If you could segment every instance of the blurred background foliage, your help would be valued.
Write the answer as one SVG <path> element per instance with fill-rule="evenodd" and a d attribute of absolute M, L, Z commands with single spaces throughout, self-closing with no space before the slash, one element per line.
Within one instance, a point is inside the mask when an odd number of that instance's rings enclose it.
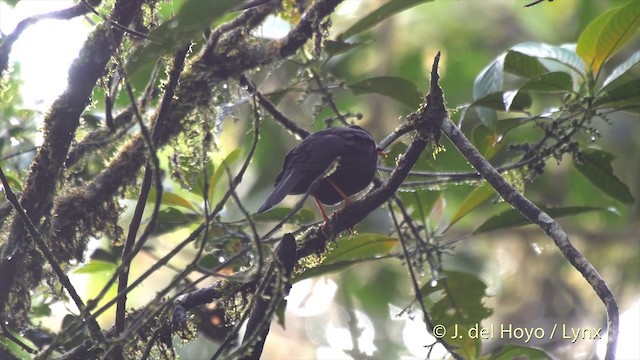
<path fill-rule="evenodd" d="M 328 98 L 351 121 L 367 129 L 379 140 L 395 129 L 420 102 L 411 95 L 428 92 L 428 74 L 434 55 L 441 50 L 440 76 L 451 116 L 478 148 L 499 165 L 517 158 L 507 144 L 531 142 L 542 135 L 538 126 L 526 125 L 504 134 L 496 133 L 477 112 L 463 108 L 474 101 L 474 81 L 495 58 L 518 43 L 535 42 L 557 46 L 577 42 L 582 31 L 598 16 L 628 1 L 547 1 L 525 9 L 526 1 L 407 1 L 406 8 L 363 32 L 350 27 L 386 3 L 374 0 L 346 0 L 333 15 L 329 40 L 319 58 L 313 43 L 291 59 L 264 67 L 251 76 L 283 113 L 303 128 L 316 131 L 337 120 Z M 450 283 L 464 284 L 459 301 L 482 299 L 482 304 L 470 304 L 468 308 L 486 312 L 476 317 L 483 327 L 510 325 L 516 328 L 543 329 L 548 334 L 555 325 L 571 328 L 604 328 L 604 308 L 590 287 L 537 228 L 529 226 L 474 233 L 487 219 L 509 208 L 487 191 L 478 195 L 479 183 L 464 181 L 434 185 L 418 184 L 398 193 L 413 217 L 423 223 L 439 245 L 446 248 L 440 260 Z M 402 256 L 370 261 L 358 261 L 335 272 L 330 266 L 335 259 L 323 260 L 327 268 L 297 280 L 288 299 L 284 325 L 273 322 L 263 358 L 437 358 L 444 354 L 425 330 Z M 133 278 L 182 240 L 203 218 L 202 197 L 216 205 L 228 183 L 222 162 L 237 166 L 247 154 L 252 138 L 250 100 L 237 84 L 230 81 L 227 87 L 218 90 L 211 113 L 195 114 L 195 121 L 208 127 L 202 132 L 185 133 L 159 154 L 165 173 L 166 191 L 157 236 L 131 267 Z M 638 323 L 640 315 L 624 312 L 640 302 L 639 202 L 625 201 L 625 196 L 615 199 L 599 189 L 577 169 L 570 153 L 559 159 L 547 159 L 543 174 L 530 181 L 520 173 L 509 173 L 531 201 L 549 207 L 592 207 L 607 211 L 589 211 L 560 219 L 572 241 L 595 266 L 616 294 L 622 313 Z M 5 77 L 0 105 L 0 158 L 23 150 L 26 154 L 1 162 L 18 192 L 32 155 L 28 152 L 37 142 L 41 114 L 35 109 L 20 107 L 20 64 L 14 64 L 10 77 Z M 591 124 L 602 136 L 580 140 L 582 148 L 604 149 L 615 156 L 612 170 L 636 200 L 640 194 L 640 131 L 637 107 L 635 112 L 616 112 Z M 299 141 L 265 115 L 260 127 L 261 138 L 249 171 L 238 190 L 246 208 L 254 212 L 270 191 L 284 156 Z M 492 353 L 497 358 L 511 358 L 518 350 L 505 344 L 538 347 L 558 358 L 593 359 L 603 352 L 596 340 L 516 339 L 495 334 L 473 345 L 462 345 L 469 359 Z M 104 238 L 94 243 L 96 250 L 74 275 L 75 284 L 84 284 L 86 297 L 91 299 L 115 267 L 119 242 Z M 217 345 L 216 327 L 222 316 L 214 307 L 202 311 L 202 332 L 208 334 L 177 349 L 184 358 L 208 358 Z M 356 228 L 357 236 L 344 235 L 337 243 L 340 254 L 347 253 L 349 240 L 371 242 L 389 234 L 393 225 L 385 209 L 379 209 Z M 414 170 L 424 171 L 471 171 L 470 167 L 447 138 L 442 140 L 444 150 L 433 156 L 427 151 Z M 188 248 L 165 269 L 146 281 L 143 289 L 130 295 L 130 306 L 143 306 L 153 290 L 162 286 L 165 278 L 188 263 L 196 249 Z M 71 169 L 68 181 L 79 185 L 103 169 L 118 148 L 110 147 L 85 158 Z M 85 114 L 79 138 L 104 124 L 104 94 L 109 91 L 107 84 L 94 90 L 94 104 Z M 440 275 L 423 260 L 420 272 L 426 304 L 437 305 Z M 262 29 L 264 37 L 276 37 L 298 19 L 293 9 L 269 20 Z M 240 247 L 244 239 L 230 236 L 222 249 L 203 257 L 201 265 L 212 268 Z M 138 95 L 143 92 L 154 63 L 145 61 L 131 65 L 131 80 Z M 563 98 L 546 92 L 531 94 L 531 114 L 562 105 Z M 640 50 L 637 35 L 603 66 L 607 74 Z M 637 329 L 621 329 L 620 354 L 638 354 Z M 57 328 L 60 320 L 50 314 L 53 303 L 44 295 L 33 303 L 46 325 Z M 320 218 L 310 202 L 285 228 L 291 231 Z M 161 24 L 185 4 L 182 0 L 161 3 L 152 23 Z M 381 165 L 391 169 L 409 141 L 404 138 L 392 146 Z M 238 233 L 244 233 L 241 210 L 231 204 L 220 217 L 229 224 L 238 223 Z M 354 256 L 358 258 L 397 252 L 397 242 L 392 241 Z M 215 133 L 215 150 L 203 158 L 201 142 L 208 131 Z M 264 232 L 269 222 L 287 213 L 276 209 L 258 219 Z M 138 190 L 129 188 L 123 206 L 132 204 Z M 115 102 L 115 108 L 126 106 L 129 100 L 122 91 Z M 120 225 L 126 228 L 131 210 L 124 211 Z M 100 318 L 105 327 L 113 321 L 108 313 Z M 378 85 L 360 81 L 385 76 Z M 167 76 L 161 72 L 152 87 L 161 84 Z M 211 236 L 228 234 L 227 229 L 214 229 Z M 523 353 L 531 358 L 547 356 L 533 351 Z M 509 74 L 504 83 L 522 84 Z M 203 194 L 204 175 L 208 177 L 208 194 Z M 232 273 L 251 260 L 225 270 Z M 168 52 L 169 44 L 150 51 Z M 285 206 L 295 205 L 296 198 L 287 198 Z M 474 199 L 481 204 L 464 211 Z M 637 65 L 628 75 L 638 77 Z M 206 19 L 215 23 L 228 18 Z M 195 41 L 193 53 L 202 45 Z"/>

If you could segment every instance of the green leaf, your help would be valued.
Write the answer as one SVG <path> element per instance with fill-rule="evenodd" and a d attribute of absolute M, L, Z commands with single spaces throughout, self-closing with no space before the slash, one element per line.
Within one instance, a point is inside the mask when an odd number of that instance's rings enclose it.
<path fill-rule="evenodd" d="M 624 6 L 612 9 L 603 14 L 590 23 L 580 36 L 577 45 L 577 52 L 589 67 L 594 74 L 598 74 L 602 65 L 624 46 L 637 33 L 640 26 L 640 1 L 631 1 Z"/>
<path fill-rule="evenodd" d="M 543 116 L 533 115 L 535 116 L 520 117 L 500 119 L 497 124 L 496 128 L 499 133 L 504 135 L 511 130 L 517 127 L 531 122 L 537 119 L 545 119 L 550 120 L 550 118 Z"/>
<path fill-rule="evenodd" d="M 74 270 L 73 273 L 78 274 L 89 274 L 93 273 L 104 272 L 113 273 L 117 266 L 115 263 L 98 260 L 91 260 L 83 266 Z"/>
<path fill-rule="evenodd" d="M 276 207 L 278 208 L 273 208 L 266 212 L 260 214 L 256 214 L 252 217 L 254 221 L 279 221 L 286 217 L 292 210 L 291 208 L 281 207 Z M 315 218 L 315 212 L 309 209 L 301 208 L 290 220 L 290 222 L 299 224 L 304 223 L 308 223 L 312 222 Z"/>
<path fill-rule="evenodd" d="M 346 39 L 352 36 L 360 33 L 371 28 L 387 18 L 405 10 L 416 6 L 426 2 L 430 2 L 434 0 L 390 0 L 383 5 L 355 23 L 345 31 L 337 36 L 337 39 Z"/>
<path fill-rule="evenodd" d="M 3 356 L 3 359 L 12 360 L 22 359 L 23 360 L 29 360 L 34 359 L 34 354 L 32 354 L 23 349 L 22 347 L 11 340 L 3 332 L 3 336 L 0 337 L 0 352 Z M 18 339 L 31 348 L 34 349 L 38 348 L 31 340 L 16 332 L 10 331 L 13 336 Z"/>
<path fill-rule="evenodd" d="M 175 193 L 168 191 L 163 191 L 162 196 L 161 205 L 176 206 L 183 208 L 188 209 L 194 212 L 199 213 L 200 209 L 190 201 L 183 197 Z M 149 191 L 148 202 L 155 203 L 156 192 L 154 187 Z"/>
<path fill-rule="evenodd" d="M 439 197 L 441 192 L 433 190 L 415 190 L 413 191 L 401 191 L 397 193 L 398 196 L 405 206 L 408 213 L 417 220 L 419 219 L 427 229 L 425 221 L 429 220 L 430 213 Z"/>
<path fill-rule="evenodd" d="M 601 108 L 607 108 L 612 109 L 616 111 L 622 111 L 627 113 L 640 115 L 640 96 L 635 96 L 630 98 L 618 101 L 609 102 L 604 100 L 597 101 L 593 103 Z M 640 119 L 639 117 L 635 119 Z"/>
<path fill-rule="evenodd" d="M 586 66 L 584 62 L 575 52 L 572 47 L 566 46 L 559 47 L 537 42 L 525 42 L 514 46 L 511 50 L 536 58 L 549 71 L 555 72 L 560 71 L 570 73 L 575 77 L 584 78 L 587 72 Z"/>
<path fill-rule="evenodd" d="M 198 214 L 182 213 L 184 212 L 172 207 L 171 207 L 158 211 L 158 214 L 153 232 L 154 235 L 157 235 L 173 231 L 179 228 L 193 224 L 201 220 L 202 216 Z"/>
<path fill-rule="evenodd" d="M 6 173 L 4 174 L 7 179 L 9 186 L 14 193 L 19 192 L 17 193 L 22 192 L 22 186 L 18 178 L 12 176 Z M 0 192 L 1 190 L 4 195 L 4 187 L 0 185 Z M 8 172 L 11 170 L 5 170 L 5 172 Z"/>
<path fill-rule="evenodd" d="M 541 64 L 539 60 L 534 57 L 516 51 L 509 50 L 506 55 L 504 65 L 504 71 L 523 77 L 530 78 L 536 78 L 547 72 L 547 69 Z"/>
<path fill-rule="evenodd" d="M 216 266 L 220 265 L 219 257 L 212 254 L 207 254 L 203 256 L 202 256 L 198 262 L 198 266 L 202 267 L 202 268 L 210 270 L 215 268 Z"/>
<path fill-rule="evenodd" d="M 521 226 L 530 224 L 532 223 L 519 212 L 513 209 L 509 209 L 501 213 L 490 218 L 474 231 L 473 234 L 477 234 L 501 229 Z M 547 208 L 542 207 L 540 208 L 553 218 L 571 216 L 593 211 L 608 211 L 608 209 L 598 207 L 580 206 L 569 207 Z"/>
<path fill-rule="evenodd" d="M 622 84 L 620 84 L 616 87 L 601 93 L 594 101 L 594 105 L 601 107 L 606 107 L 615 108 L 611 105 L 625 100 L 632 99 L 640 96 L 640 78 L 637 78 Z M 617 103 L 615 107 L 618 107 L 622 105 Z M 635 104 L 640 105 L 639 102 Z M 635 102 L 631 102 L 632 105 Z"/>
<path fill-rule="evenodd" d="M 411 109 L 415 110 L 420 106 L 423 96 L 414 83 L 406 79 L 392 76 L 382 76 L 361 80 L 346 86 L 356 95 L 374 93 L 381 94 L 399 102 Z"/>
<path fill-rule="evenodd" d="M 532 104 L 531 96 L 525 92 L 513 91 L 509 91 L 505 92 L 497 92 L 488 94 L 485 96 L 474 101 L 469 107 L 484 107 L 496 110 L 509 112 L 510 111 L 522 111 L 530 108 Z"/>
<path fill-rule="evenodd" d="M 553 359 L 543 351 L 539 349 L 516 345 L 507 344 L 498 352 L 490 356 L 487 360 L 509 360 L 516 359 L 539 360 L 546 360 Z"/>
<path fill-rule="evenodd" d="M 491 159 L 502 147 L 504 143 L 500 141 L 503 135 L 499 133 L 495 129 L 491 130 L 484 125 L 480 124 L 474 128 L 472 136 L 474 145 L 475 145 L 480 153 L 487 159 Z"/>
<path fill-rule="evenodd" d="M 486 181 L 482 185 L 475 187 L 473 191 L 467 196 L 456 213 L 452 217 L 450 222 L 449 227 L 453 226 L 454 224 L 472 211 L 477 208 L 491 198 L 496 195 L 495 191 Z"/>
<path fill-rule="evenodd" d="M 126 66 L 126 69 L 129 74 L 133 74 L 140 66 L 148 62 L 155 62 L 158 57 L 169 52 L 177 50 L 186 46 L 199 35 L 201 31 L 209 27 L 215 21 L 227 13 L 233 6 L 238 4 L 236 0 L 228 0 L 200 1 L 192 0 L 184 3 L 174 18 L 168 20 L 161 24 L 148 35 L 149 41 L 143 46 L 138 48 L 132 53 Z"/>
<path fill-rule="evenodd" d="M 334 243 L 330 245 L 329 250 L 322 264 L 328 264 L 335 263 L 340 261 L 353 260 L 380 256 L 388 254 L 399 242 L 398 238 L 384 235 L 369 233 L 353 236 L 344 236 L 340 238 Z"/>
<path fill-rule="evenodd" d="M 3 0 L 1 1 L 13 7 L 15 7 L 20 0 Z"/>
<path fill-rule="evenodd" d="M 612 162 L 616 156 L 604 151 L 595 149 L 590 149 L 583 152 L 581 162 L 573 161 L 576 167 L 590 182 L 609 196 L 625 204 L 629 205 L 633 204 L 635 200 L 630 192 L 629 187 L 613 174 Z"/>
<path fill-rule="evenodd" d="M 633 54 L 625 61 L 613 70 L 603 83 L 603 86 L 600 92 L 605 92 L 617 87 L 621 84 L 638 77 L 632 75 L 630 70 L 636 65 L 640 62 L 640 51 Z"/>
<path fill-rule="evenodd" d="M 505 55 L 503 54 L 498 57 L 479 74 L 474 83 L 473 96 L 474 101 L 482 99 L 491 94 L 498 93 L 502 90 L 503 82 L 503 72 Z M 493 128 L 497 120 L 497 116 L 495 110 L 480 108 L 476 107 L 476 111 L 482 122 L 489 128 Z"/>
<path fill-rule="evenodd" d="M 542 75 L 534 79 L 528 81 L 521 87 L 519 91 L 525 91 L 549 93 L 562 93 L 571 91 L 573 87 L 573 81 L 571 75 L 565 72 L 550 72 Z"/>
<path fill-rule="evenodd" d="M 324 49 L 330 57 L 343 53 L 363 45 L 364 45 L 370 42 L 356 42 L 352 43 L 340 40 L 325 40 L 325 45 Z"/>
<path fill-rule="evenodd" d="M 335 242 L 330 244 L 330 249 L 319 266 L 306 270 L 294 279 L 298 281 L 303 279 L 341 270 L 349 266 L 364 262 L 369 261 L 388 254 L 396 247 L 399 241 L 397 238 L 378 234 L 367 233 L 361 235 L 341 237 Z"/>
<path fill-rule="evenodd" d="M 205 179 L 206 181 L 207 193 L 211 187 L 211 183 L 210 182 L 212 177 L 215 172 L 215 166 L 212 159 L 208 157 L 206 166 L 203 167 L 197 177 L 196 185 L 191 188 L 192 193 L 199 196 L 200 198 L 204 199 L 205 185 Z"/>
<path fill-rule="evenodd" d="M 266 94 L 264 94 L 267 99 L 271 102 L 276 105 L 278 105 L 283 98 L 290 92 L 294 89 L 291 88 L 286 88 L 279 90 Z"/>
<path fill-rule="evenodd" d="M 230 152 L 221 163 L 216 170 L 211 176 L 209 183 L 209 191 L 208 198 L 210 203 L 213 203 L 213 199 L 215 194 L 215 189 L 222 176 L 226 174 L 226 169 L 230 168 L 233 164 L 239 160 L 243 152 L 243 148 L 237 148 Z"/>
<path fill-rule="evenodd" d="M 458 347 L 457 351 L 462 352 L 463 358 L 474 359 L 480 354 L 481 343 L 479 338 L 469 338 L 469 329 L 475 327 L 492 314 L 492 310 L 484 306 L 484 300 L 487 286 L 479 279 L 473 275 L 466 273 L 454 271 L 444 271 L 445 279 L 440 280 L 435 286 L 428 284 L 421 287 L 422 296 L 434 325 L 445 327 L 447 334 L 444 338 L 449 344 Z M 459 336 L 452 338 L 456 330 Z"/>
<path fill-rule="evenodd" d="M 285 318 L 286 308 L 288 303 L 286 299 L 282 299 L 279 303 L 275 313 L 277 322 L 284 329 L 286 329 Z"/>

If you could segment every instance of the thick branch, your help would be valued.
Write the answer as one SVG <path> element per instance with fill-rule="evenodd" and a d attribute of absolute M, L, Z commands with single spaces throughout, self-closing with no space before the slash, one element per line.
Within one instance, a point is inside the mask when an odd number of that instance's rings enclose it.
<path fill-rule="evenodd" d="M 49 213 L 58 182 L 62 173 L 64 162 L 78 126 L 80 116 L 88 104 L 91 93 L 98 79 L 102 74 L 108 61 L 122 40 L 122 32 L 111 28 L 108 24 L 101 24 L 93 32 L 82 48 L 79 56 L 70 67 L 68 85 L 67 89 L 53 104 L 44 120 L 44 141 L 33 161 L 20 202 L 34 224 L 39 224 L 42 218 Z M 3 246 L 0 261 L 0 271 L 3 275 L 0 280 L 0 309 L 5 309 L 10 292 L 14 284 L 14 279 L 20 268 L 41 269 L 41 260 L 39 256 L 31 259 L 37 263 L 27 263 L 26 256 L 31 247 L 31 241 L 20 218 L 16 216 L 10 226 L 10 234 Z M 110 17 L 121 24 L 129 24 L 138 13 L 144 0 L 119 0 L 115 5 Z M 40 274 L 34 272 L 35 278 L 21 281 L 22 286 L 31 286 L 38 282 Z"/>
<path fill-rule="evenodd" d="M 554 242 L 564 256 L 585 278 L 605 305 L 608 317 L 608 338 L 606 355 L 605 359 L 614 360 L 619 328 L 619 316 L 617 303 L 612 292 L 597 271 L 571 243 L 566 233 L 556 221 L 521 194 L 505 179 L 495 169 L 473 146 L 451 120 L 447 118 L 443 124 L 442 129 L 461 153 L 491 186 L 501 195 L 503 199 L 544 231 Z"/>

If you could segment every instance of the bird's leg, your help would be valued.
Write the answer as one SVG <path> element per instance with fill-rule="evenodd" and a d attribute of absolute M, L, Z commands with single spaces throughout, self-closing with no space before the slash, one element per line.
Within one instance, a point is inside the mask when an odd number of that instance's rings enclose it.
<path fill-rule="evenodd" d="M 322 228 L 326 227 L 329 222 L 329 219 L 326 214 L 321 203 L 320 202 L 314 195 L 313 198 L 315 200 L 317 207 L 318 207 L 325 222 L 325 223 Z"/>
<path fill-rule="evenodd" d="M 336 191 L 344 200 L 344 206 L 334 214 L 337 216 L 345 210 L 351 203 L 352 202 L 350 197 L 343 192 L 333 181 L 327 178 L 328 179 L 325 179 Z M 349 228 L 349 233 L 353 235 L 354 232 L 352 228 Z"/>
<path fill-rule="evenodd" d="M 345 210 L 351 203 L 352 202 L 349 196 L 344 193 L 333 181 L 327 178 L 328 179 L 325 179 L 336 191 L 343 199 L 344 201 L 344 205 L 337 213 L 339 214 Z"/>

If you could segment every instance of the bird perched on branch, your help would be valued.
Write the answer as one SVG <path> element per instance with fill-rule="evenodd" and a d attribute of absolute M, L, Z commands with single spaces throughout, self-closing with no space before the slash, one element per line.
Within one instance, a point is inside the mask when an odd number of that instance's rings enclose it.
<path fill-rule="evenodd" d="M 368 186 L 374 177 L 378 161 L 378 156 L 385 153 L 377 147 L 375 140 L 367 131 L 356 125 L 351 125 L 346 127 L 329 128 L 310 135 L 286 155 L 281 172 L 275 180 L 275 188 L 258 210 L 258 214 L 266 211 L 283 200 L 286 195 L 310 193 L 315 200 L 327 224 L 329 220 L 321 204 L 334 205 L 344 200 L 346 209 L 350 202 L 350 196 L 359 192 Z"/>

